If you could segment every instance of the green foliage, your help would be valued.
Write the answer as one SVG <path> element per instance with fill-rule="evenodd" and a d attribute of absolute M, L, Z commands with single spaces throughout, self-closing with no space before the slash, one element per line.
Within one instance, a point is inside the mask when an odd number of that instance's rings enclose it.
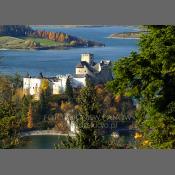
<path fill-rule="evenodd" d="M 174 126 L 175 124 L 174 117 L 175 111 L 174 107 L 175 97 L 175 33 L 175 26 L 148 26 L 149 31 L 148 34 L 143 34 L 139 46 L 139 53 L 131 53 L 129 57 L 121 59 L 114 64 L 114 73 L 115 77 L 114 81 L 110 82 L 107 86 L 111 89 L 116 93 L 134 97 L 137 98 L 140 105 L 139 111 L 136 111 L 137 121 L 138 126 L 144 134 L 145 139 L 149 139 L 152 147 L 157 148 L 175 148 L 175 130 Z"/>
<path fill-rule="evenodd" d="M 40 99 L 39 104 L 40 110 L 39 110 L 41 115 L 43 115 L 47 113 L 48 111 L 48 105 L 47 96 L 45 92 L 42 92 L 40 96 Z"/>
<path fill-rule="evenodd" d="M 10 148 L 14 146 L 19 143 L 19 135 L 20 125 L 20 121 L 14 116 L 10 116 L 12 117 L 5 117 L 1 119 L 0 120 L 0 148 Z"/>
<path fill-rule="evenodd" d="M 10 77 L 0 76 L 0 82 L 1 80 L 0 87 L 0 148 L 10 148 L 20 143 L 20 139 L 19 135 L 20 129 L 22 129 L 24 125 L 25 122 L 26 112 L 23 107 L 25 101 L 24 98 L 20 99 L 17 98 L 16 90 L 21 86 L 20 80 L 18 76 L 17 75 L 13 77 Z"/>
<path fill-rule="evenodd" d="M 66 87 L 65 94 L 67 95 L 68 99 L 69 102 L 73 103 L 74 101 L 73 86 L 72 88 L 71 82 L 69 77 L 66 82 Z"/>
<path fill-rule="evenodd" d="M 9 36 L 7 35 L 12 36 L 25 36 L 29 33 L 33 32 L 33 31 L 29 26 L 25 25 L 0 25 L 0 35 L 5 36 Z"/>
<path fill-rule="evenodd" d="M 74 148 L 89 149 L 93 149 L 102 148 L 103 144 L 103 138 L 100 131 L 100 124 L 104 123 L 104 119 L 102 118 L 102 114 L 100 109 L 100 105 L 97 100 L 97 96 L 96 95 L 94 86 L 89 82 L 87 82 L 87 86 L 85 88 L 81 89 L 80 94 L 78 100 L 79 110 L 77 115 L 74 120 L 75 123 L 77 127 L 78 132 L 76 133 L 76 137 L 69 137 L 63 142 L 63 146 L 67 148 Z"/>
<path fill-rule="evenodd" d="M 13 85 L 13 88 L 17 89 L 18 88 L 22 88 L 23 84 L 23 82 L 22 78 L 20 74 L 16 73 L 15 75 L 11 77 L 11 81 Z"/>
<path fill-rule="evenodd" d="M 0 102 L 4 103 L 2 102 L 6 101 L 10 101 L 12 97 L 12 85 L 10 81 L 10 80 L 3 76 L 0 76 L 0 83 L 1 81 L 0 86 Z"/>

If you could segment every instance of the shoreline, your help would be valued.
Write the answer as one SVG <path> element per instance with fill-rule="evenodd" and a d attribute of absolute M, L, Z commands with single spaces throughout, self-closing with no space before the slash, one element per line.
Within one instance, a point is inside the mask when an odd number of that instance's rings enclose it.
<path fill-rule="evenodd" d="M 55 46 L 57 47 L 53 46 L 54 47 L 50 46 L 52 47 L 47 47 L 33 48 L 0 48 L 0 51 L 6 51 L 10 50 L 8 51 L 13 50 L 11 51 L 15 50 L 19 51 L 23 50 L 21 51 L 25 50 L 29 51 L 28 50 L 34 51 L 39 50 L 37 51 L 44 50 L 64 50 L 76 48 L 92 48 L 101 47 L 105 47 L 105 45 L 102 46 L 88 46 L 90 47 L 86 46 L 88 47 L 84 46 Z"/>
<path fill-rule="evenodd" d="M 32 131 L 22 132 L 20 134 L 21 138 L 25 137 L 34 136 L 48 136 L 46 135 L 50 136 L 48 135 L 53 136 L 75 136 L 75 134 L 73 133 L 63 133 L 53 130 L 34 130 L 36 131 Z"/>
<path fill-rule="evenodd" d="M 149 32 L 147 31 L 137 31 L 135 32 L 126 32 L 118 33 L 114 33 L 108 36 L 107 37 L 107 38 L 114 39 L 132 39 L 139 40 L 141 38 L 142 34 L 145 34 Z"/>
<path fill-rule="evenodd" d="M 111 37 L 113 36 L 109 37 L 111 36 L 105 38 L 112 39 L 132 39 L 139 40 L 141 38 L 134 37 L 136 38 L 132 37 L 134 38 L 128 37 Z"/>

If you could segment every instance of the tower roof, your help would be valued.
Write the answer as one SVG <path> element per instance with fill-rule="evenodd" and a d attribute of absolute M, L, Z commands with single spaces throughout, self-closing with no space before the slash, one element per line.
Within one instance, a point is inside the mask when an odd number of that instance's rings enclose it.
<path fill-rule="evenodd" d="M 80 63 L 76 65 L 76 68 L 83 68 L 84 66 L 81 61 Z"/>

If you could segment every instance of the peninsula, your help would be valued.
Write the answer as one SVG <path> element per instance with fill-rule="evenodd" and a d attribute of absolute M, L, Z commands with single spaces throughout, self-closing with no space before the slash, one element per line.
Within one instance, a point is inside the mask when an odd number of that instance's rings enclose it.
<path fill-rule="evenodd" d="M 67 34 L 63 32 L 52 32 L 41 30 L 33 30 L 30 26 L 20 25 L 0 25 L 0 49 L 37 49 L 41 50 L 54 49 L 61 49 L 73 47 L 96 47 L 105 46 L 104 44 L 96 41 L 93 41 L 80 38 Z"/>
<path fill-rule="evenodd" d="M 107 38 L 121 39 L 140 39 L 141 35 L 144 33 L 146 33 L 146 31 L 138 31 L 136 32 L 128 32 L 116 33 L 112 34 Z"/>

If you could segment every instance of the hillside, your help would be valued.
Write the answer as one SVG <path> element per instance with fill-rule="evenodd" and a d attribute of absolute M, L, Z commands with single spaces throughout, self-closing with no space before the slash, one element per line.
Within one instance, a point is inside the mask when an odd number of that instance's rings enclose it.
<path fill-rule="evenodd" d="M 1 36 L 0 39 L 0 49 L 28 49 L 35 48 L 39 46 L 39 44 L 31 40 L 26 40 L 13 37 L 7 36 Z"/>
<path fill-rule="evenodd" d="M 79 38 L 74 36 L 72 36 L 62 32 L 52 32 L 37 30 L 33 30 L 31 27 L 22 25 L 0 25 L 0 48 L 9 49 L 22 49 L 26 48 L 39 49 L 57 49 L 65 47 L 88 47 L 101 46 L 105 46 L 102 43 Z"/>

